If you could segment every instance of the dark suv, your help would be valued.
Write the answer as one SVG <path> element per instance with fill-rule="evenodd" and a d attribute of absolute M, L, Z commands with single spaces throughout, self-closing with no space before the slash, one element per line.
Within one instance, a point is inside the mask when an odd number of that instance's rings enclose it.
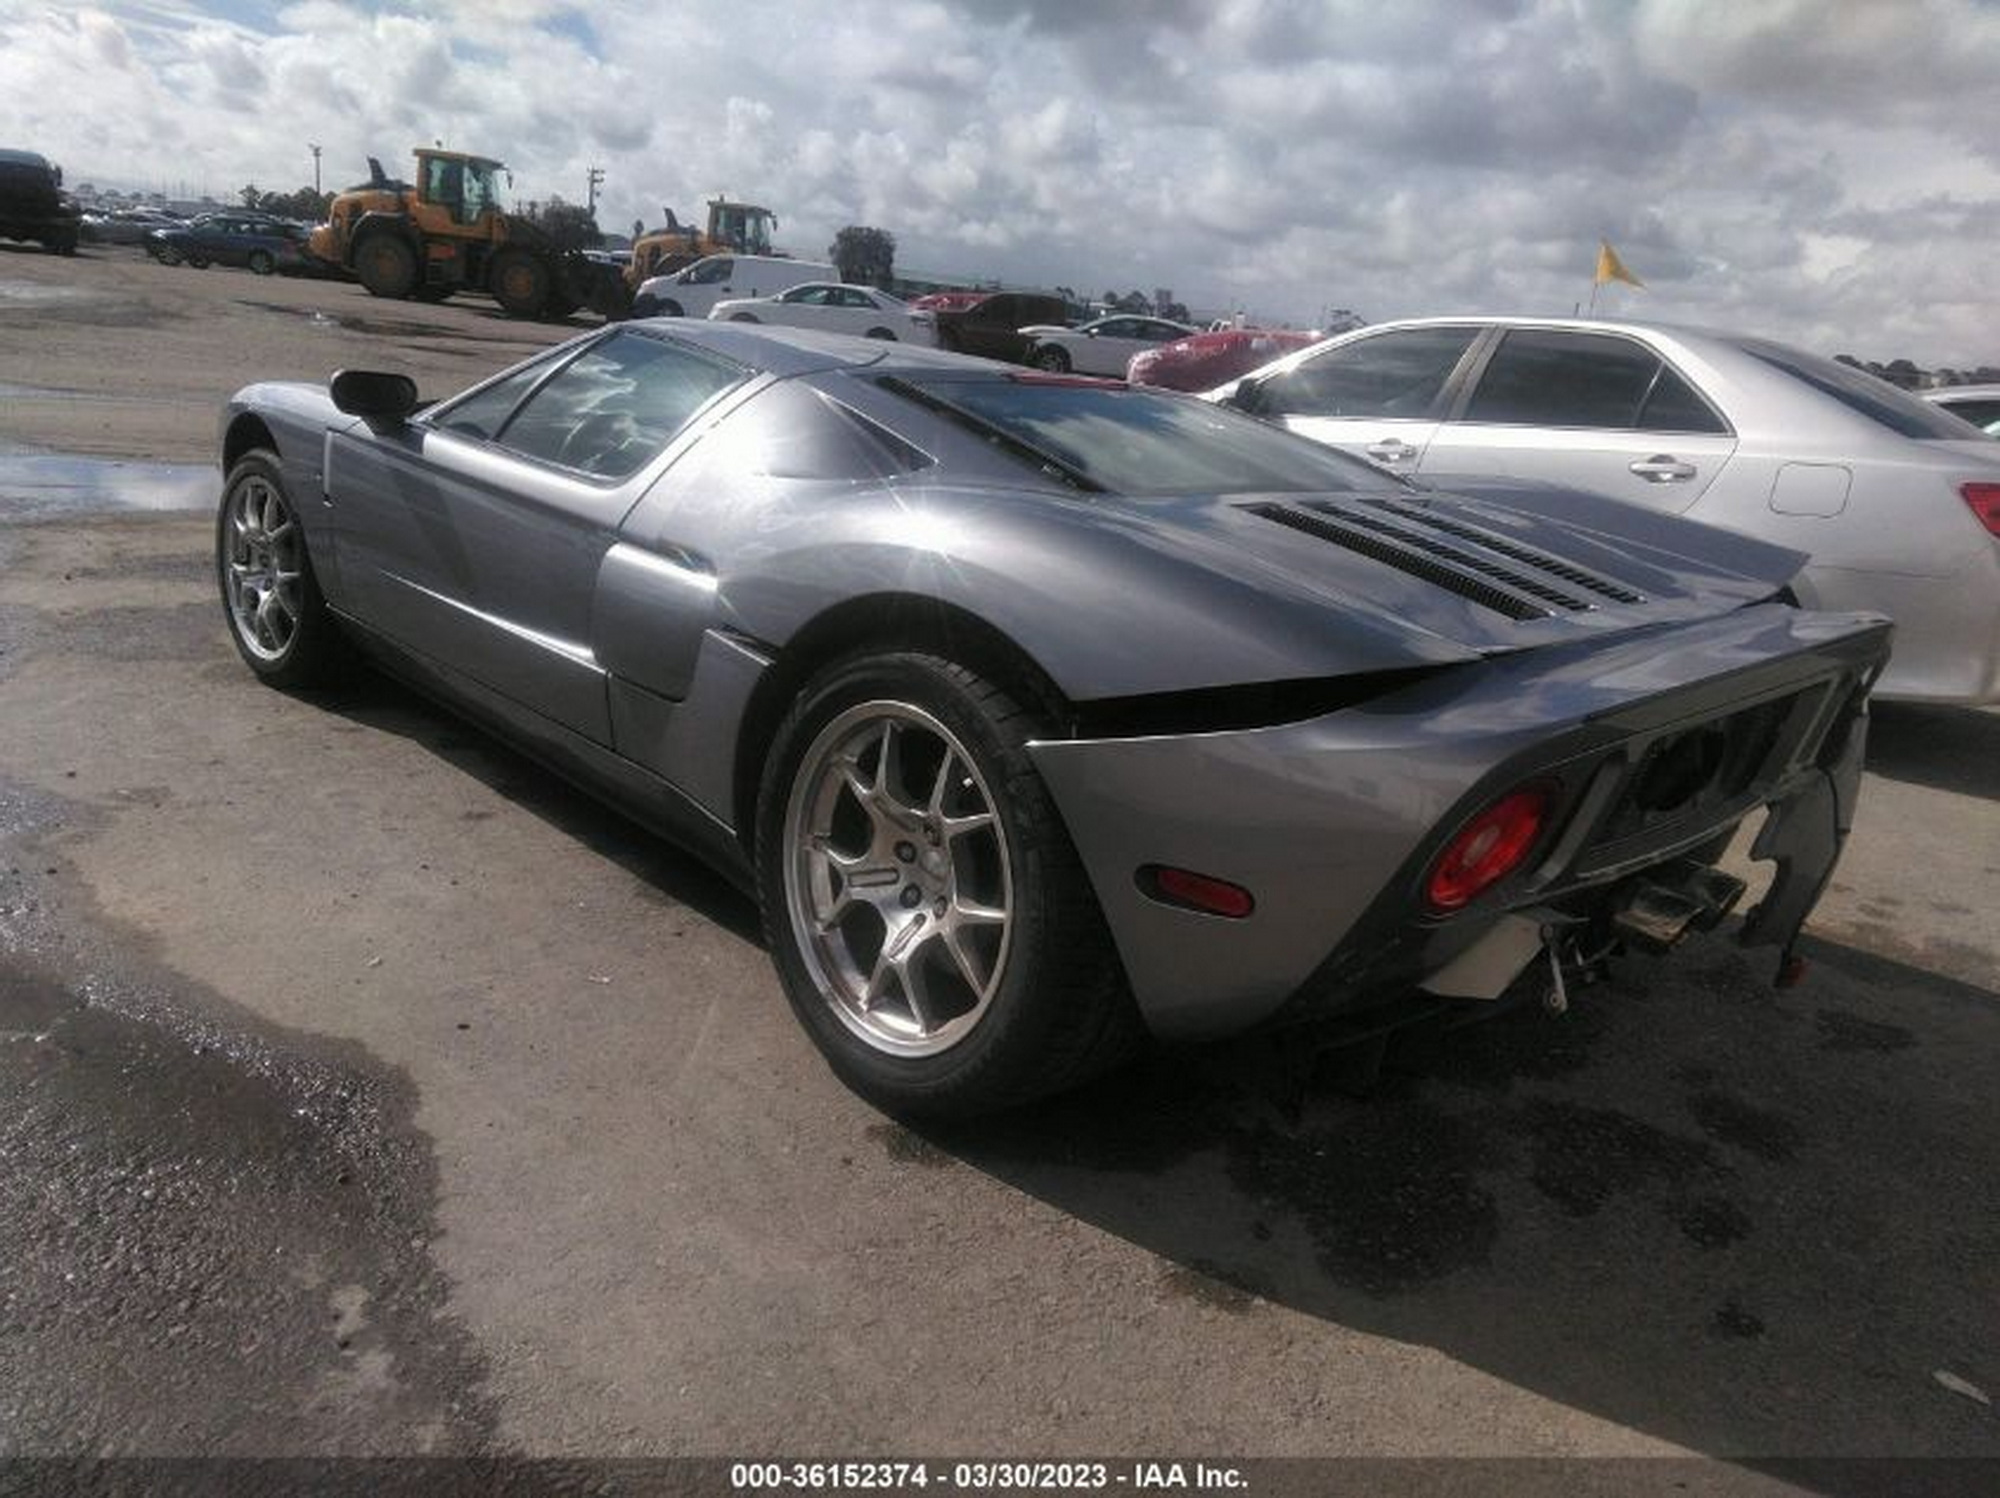
<path fill-rule="evenodd" d="M 41 155 L 29 151 L 0 149 L 0 238 L 37 242 L 53 253 L 74 254 L 80 235 L 80 213 L 61 190 L 61 170 Z"/>
<path fill-rule="evenodd" d="M 1065 324 L 1067 308 L 1059 296 L 1000 291 L 964 308 L 934 313 L 938 346 L 958 352 L 1026 364 L 1033 337 L 1016 331 L 1023 326 L 1042 324 Z"/>

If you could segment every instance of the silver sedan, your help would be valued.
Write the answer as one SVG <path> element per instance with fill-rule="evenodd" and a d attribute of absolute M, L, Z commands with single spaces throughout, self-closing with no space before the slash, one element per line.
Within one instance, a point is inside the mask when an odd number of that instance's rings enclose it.
<path fill-rule="evenodd" d="M 1644 508 L 1689 516 L 1809 553 L 1812 560 L 1793 588 L 1809 607 L 1881 610 L 1897 620 L 1897 653 L 1878 691 L 1884 697 L 1967 703 L 2000 702 L 2000 449 L 1954 417 L 1856 368 L 1752 336 L 1625 321 L 1506 318 L 1435 318 L 1383 324 L 1325 341 L 1209 394 L 1403 474 L 1429 479 L 1485 474 L 1591 489 Z"/>

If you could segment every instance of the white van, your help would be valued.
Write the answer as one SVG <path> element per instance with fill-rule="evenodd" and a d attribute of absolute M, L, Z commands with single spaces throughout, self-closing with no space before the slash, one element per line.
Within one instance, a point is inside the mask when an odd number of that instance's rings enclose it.
<path fill-rule="evenodd" d="M 705 319 L 716 302 L 725 299 L 769 296 L 806 282 L 840 280 L 836 267 L 828 263 L 767 256 L 725 254 L 708 256 L 676 272 L 646 280 L 635 295 L 631 316 L 682 316 Z"/>

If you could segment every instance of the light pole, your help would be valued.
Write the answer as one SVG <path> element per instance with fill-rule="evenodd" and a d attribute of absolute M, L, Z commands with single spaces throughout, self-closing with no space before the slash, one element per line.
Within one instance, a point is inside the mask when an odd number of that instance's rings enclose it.
<path fill-rule="evenodd" d="M 320 167 L 322 147 L 318 144 L 313 143 L 308 145 L 314 161 L 314 192 L 317 197 L 321 191 L 321 171 Z"/>
<path fill-rule="evenodd" d="M 593 166 L 588 169 L 587 180 L 587 214 L 594 219 L 597 190 L 604 178 L 603 168 Z"/>

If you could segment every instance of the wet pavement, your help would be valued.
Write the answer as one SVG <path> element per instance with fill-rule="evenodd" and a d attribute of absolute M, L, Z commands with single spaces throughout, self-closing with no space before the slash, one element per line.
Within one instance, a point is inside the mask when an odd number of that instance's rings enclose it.
<path fill-rule="evenodd" d="M 153 463 L 0 450 L 0 522 L 128 510 L 154 511 L 205 510 L 214 504 L 221 485 L 218 470 L 209 465 Z"/>

